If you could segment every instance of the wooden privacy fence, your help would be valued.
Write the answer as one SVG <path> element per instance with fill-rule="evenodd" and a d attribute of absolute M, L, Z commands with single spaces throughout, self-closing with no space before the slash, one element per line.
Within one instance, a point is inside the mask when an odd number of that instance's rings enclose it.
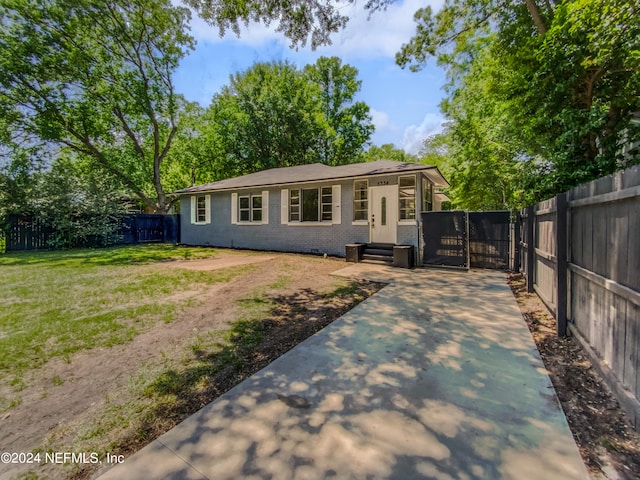
<path fill-rule="evenodd" d="M 529 290 L 537 293 L 556 318 L 558 334 L 563 336 L 568 329 L 583 347 L 602 374 L 636 427 L 640 426 L 640 165 L 588 183 L 521 211 L 520 220 L 520 266 L 526 277 Z"/>
<path fill-rule="evenodd" d="M 114 235 L 107 241 L 107 245 L 118 245 L 157 242 L 175 243 L 180 242 L 179 215 L 137 214 L 120 216 L 118 228 Z M 56 233 L 54 229 L 38 218 L 26 216 L 10 215 L 5 220 L 7 227 L 6 231 L 0 240 L 0 244 L 4 241 L 4 249 L 0 251 L 43 250 L 52 248 L 51 240 Z M 104 246 L 104 242 L 100 242 L 96 239 L 87 238 L 77 246 Z"/>

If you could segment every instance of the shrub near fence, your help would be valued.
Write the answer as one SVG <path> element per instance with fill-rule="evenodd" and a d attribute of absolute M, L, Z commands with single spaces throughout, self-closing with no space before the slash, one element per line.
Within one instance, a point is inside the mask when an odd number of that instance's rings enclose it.
<path fill-rule="evenodd" d="M 120 217 L 116 232 L 107 239 L 89 237 L 75 240 L 69 240 L 66 244 L 79 247 L 102 247 L 106 246 L 155 242 L 162 242 L 175 243 L 179 242 L 179 215 L 166 215 L 134 214 Z M 34 217 L 11 215 L 6 218 L 5 251 L 38 250 L 52 249 L 57 243 L 59 233 L 45 223 Z"/>
<path fill-rule="evenodd" d="M 529 288 L 536 291 L 557 319 L 558 333 L 564 335 L 566 328 L 579 341 L 614 392 L 636 427 L 640 426 L 640 165 L 578 187 L 527 209 L 521 212 L 521 264 Z"/>

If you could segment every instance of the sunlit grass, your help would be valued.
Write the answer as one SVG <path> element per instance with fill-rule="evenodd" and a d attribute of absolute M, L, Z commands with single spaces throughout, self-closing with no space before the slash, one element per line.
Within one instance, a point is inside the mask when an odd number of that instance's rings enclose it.
<path fill-rule="evenodd" d="M 102 457 L 108 452 L 128 451 L 132 445 L 143 445 L 210 401 L 211 392 L 216 391 L 217 376 L 240 378 L 255 360 L 255 353 L 260 350 L 262 343 L 270 340 L 265 325 L 287 292 L 273 292 L 279 289 L 289 289 L 294 283 L 295 268 L 293 263 L 278 266 L 278 271 L 271 279 L 240 294 L 235 299 L 235 311 L 229 316 L 227 325 L 217 324 L 212 328 L 191 333 L 185 332 L 185 346 L 179 351 L 161 352 L 157 358 L 131 369 L 130 376 L 124 386 L 109 393 L 105 399 L 87 412 L 81 428 L 75 431 L 71 439 L 66 428 L 57 429 L 40 448 L 56 451 L 96 451 Z M 165 269 L 174 286 L 186 281 L 210 282 L 214 279 L 230 278 L 235 269 L 213 272 L 194 272 L 175 269 Z M 356 285 L 351 281 L 337 278 L 318 292 L 323 297 L 330 298 L 353 294 Z M 137 283 L 136 289 L 143 291 L 152 280 L 157 265 L 143 265 L 137 267 L 135 278 L 130 285 Z M 129 289 L 119 285 L 108 292 L 124 302 L 133 300 L 128 295 Z M 61 379 L 52 378 L 53 387 L 66 388 Z M 316 259 L 306 256 L 304 266 L 315 264 Z M 156 284 L 147 295 L 162 287 Z M 238 267 L 248 274 L 251 267 Z"/>
<path fill-rule="evenodd" d="M 214 256 L 217 252 L 211 249 L 190 249 L 161 245 L 142 246 L 89 250 L 74 250 L 59 252 L 11 253 L 0 256 L 0 372 L 6 377 L 19 375 L 25 370 L 38 367 L 51 358 L 58 357 L 68 359 L 74 352 L 97 347 L 107 347 L 131 341 L 135 336 L 159 321 L 170 322 L 175 316 L 181 303 L 167 297 L 185 290 L 197 292 L 212 284 L 227 281 L 248 270 L 246 266 L 210 271 L 195 271 L 169 267 L 157 262 L 183 258 L 188 251 L 188 258 L 202 258 Z"/>

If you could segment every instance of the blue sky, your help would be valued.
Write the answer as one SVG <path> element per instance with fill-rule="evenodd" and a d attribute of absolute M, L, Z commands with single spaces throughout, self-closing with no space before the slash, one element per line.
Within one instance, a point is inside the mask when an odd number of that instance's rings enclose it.
<path fill-rule="evenodd" d="M 444 95 L 442 88 L 445 81 L 444 73 L 432 59 L 423 71 L 415 73 L 402 69 L 395 64 L 395 54 L 411 37 L 415 31 L 413 15 L 416 10 L 430 4 L 435 12 L 442 4 L 442 0 L 406 0 L 392 4 L 386 11 L 376 13 L 369 19 L 360 1 L 342 6 L 343 12 L 351 19 L 346 29 L 332 37 L 333 44 L 313 51 L 308 47 L 297 50 L 289 49 L 289 41 L 273 29 L 262 25 L 250 25 L 238 39 L 232 32 L 220 39 L 217 29 L 206 24 L 194 15 L 191 24 L 191 32 L 198 42 L 195 50 L 183 60 L 175 76 L 176 89 L 189 100 L 208 106 L 212 97 L 228 81 L 231 74 L 245 70 L 258 61 L 288 60 L 300 67 L 316 61 L 319 56 L 337 56 L 347 63 L 357 68 L 362 85 L 358 98 L 369 105 L 376 129 L 371 142 L 376 145 L 392 143 L 410 153 L 417 153 L 423 139 L 439 130 L 443 119 L 437 107 Z"/>

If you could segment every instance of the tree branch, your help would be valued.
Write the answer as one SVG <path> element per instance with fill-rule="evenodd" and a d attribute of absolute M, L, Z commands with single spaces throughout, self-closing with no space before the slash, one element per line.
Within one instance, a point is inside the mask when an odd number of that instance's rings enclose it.
<path fill-rule="evenodd" d="M 539 34 L 542 35 L 546 34 L 548 29 L 543 20 L 538 7 L 534 0 L 525 0 L 526 5 L 529 12 L 537 29 Z"/>
<path fill-rule="evenodd" d="M 118 105 L 113 107 L 113 112 L 120 121 L 127 135 L 133 142 L 136 153 L 143 158 L 145 158 L 145 153 L 137 138 L 135 134 L 130 127 Z"/>

